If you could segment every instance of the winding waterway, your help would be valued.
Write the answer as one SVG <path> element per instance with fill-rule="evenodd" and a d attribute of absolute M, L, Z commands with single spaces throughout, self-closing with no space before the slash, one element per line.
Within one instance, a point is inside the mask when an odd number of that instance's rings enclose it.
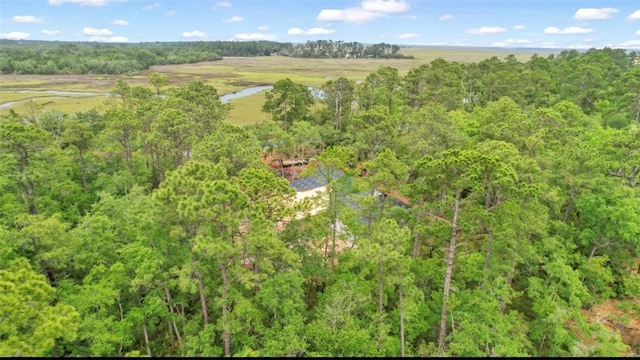
<path fill-rule="evenodd" d="M 109 93 L 88 92 L 72 91 L 44 90 L 25 90 L 9 91 L 5 90 L 0 92 L 0 100 L 2 93 L 26 93 L 39 94 L 43 95 L 39 97 L 50 95 L 61 95 L 66 96 L 70 95 L 79 96 L 109 96 Z M 232 93 L 220 96 L 220 101 L 224 103 L 236 99 L 256 94 L 260 92 L 272 89 L 274 87 L 270 85 L 264 85 L 260 86 L 257 86 L 246 88 L 237 92 Z M 2 103 L 0 103 L 0 109 L 12 106 L 19 103 L 28 101 L 38 97 L 30 98 Z M 308 87 L 312 94 L 317 99 L 321 99 L 324 95 L 321 89 L 312 87 Z"/>
<path fill-rule="evenodd" d="M 269 90 L 274 87 L 270 85 L 266 85 L 264 86 L 257 86 L 246 88 L 237 92 L 224 95 L 220 96 L 220 101 L 225 103 L 231 100 L 240 98 L 256 94 L 263 91 Z"/>
<path fill-rule="evenodd" d="M 97 96 L 101 95 L 108 96 L 108 94 L 106 93 L 71 91 L 45 90 L 23 90 L 9 91 L 5 90 L 0 92 L 0 100 L 2 97 L 1 93 L 26 93 L 39 94 L 42 96 L 37 96 L 30 98 L 8 102 L 0 103 L 0 109 L 12 106 L 16 104 L 24 102 L 49 95 L 60 95 L 65 96 L 69 95 L 82 96 Z"/>

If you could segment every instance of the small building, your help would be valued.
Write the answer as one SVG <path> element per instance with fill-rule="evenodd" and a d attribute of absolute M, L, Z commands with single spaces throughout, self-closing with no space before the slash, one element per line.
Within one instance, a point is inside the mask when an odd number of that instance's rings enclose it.
<path fill-rule="evenodd" d="M 326 188 L 328 184 L 326 177 L 321 174 L 315 174 L 313 175 L 307 176 L 291 181 L 290 186 L 296 190 L 296 200 L 301 201 L 308 198 L 317 197 L 323 199 L 327 195 Z M 315 215 L 326 208 L 320 204 L 318 206 L 314 206 L 310 211 L 309 215 Z M 334 179 L 343 176 L 344 173 L 340 171 L 334 171 L 332 175 Z"/>

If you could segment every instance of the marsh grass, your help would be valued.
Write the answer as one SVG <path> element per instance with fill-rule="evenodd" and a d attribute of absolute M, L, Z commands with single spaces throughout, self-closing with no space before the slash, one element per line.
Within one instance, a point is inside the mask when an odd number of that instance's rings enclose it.
<path fill-rule="evenodd" d="M 234 125 L 243 126 L 254 124 L 266 121 L 271 121 L 271 117 L 268 113 L 262 112 L 261 109 L 265 101 L 266 91 L 262 91 L 262 92 L 252 95 L 232 100 L 229 103 L 233 106 L 225 121 Z M 313 112 L 326 107 L 323 103 L 316 101 L 310 110 Z"/>
<path fill-rule="evenodd" d="M 546 56 L 553 53 L 558 53 L 559 51 L 555 49 L 522 49 L 482 48 L 448 47 L 444 46 L 436 47 L 430 47 L 415 46 L 411 47 L 402 47 L 400 53 L 407 55 L 412 55 L 422 62 L 430 62 L 438 58 L 442 58 L 448 61 L 454 61 L 462 63 L 479 62 L 494 56 L 502 60 L 512 53 L 518 61 L 526 62 L 535 54 L 542 56 Z"/>
<path fill-rule="evenodd" d="M 85 111 L 95 108 L 98 112 L 102 113 L 105 108 L 104 103 L 106 99 L 104 96 L 93 96 L 73 97 L 51 96 L 43 96 L 31 99 L 36 103 L 42 105 L 44 110 L 58 110 L 67 113 L 73 113 L 79 111 Z M 27 113 L 28 103 L 27 101 L 16 104 L 12 106 L 0 109 L 0 114 L 8 114 L 11 109 L 20 114 L 24 114 Z"/>
<path fill-rule="evenodd" d="M 261 111 L 261 108 L 264 103 L 266 91 L 265 91 L 252 95 L 232 100 L 229 102 L 232 106 L 229 114 L 225 120 L 230 123 L 235 125 L 242 126 L 257 123 L 264 121 L 270 121 L 270 115 Z"/>
<path fill-rule="evenodd" d="M 31 93 L 8 92 L 3 91 L 1 92 L 0 93 L 0 104 L 8 102 L 19 101 L 29 99 L 33 99 L 45 96 L 49 96 L 45 94 L 43 95 Z"/>
<path fill-rule="evenodd" d="M 519 61 L 526 62 L 536 52 L 516 49 L 483 49 L 455 47 L 401 47 L 401 54 L 414 55 L 415 59 L 310 59 L 276 56 L 246 57 L 226 57 L 219 61 L 190 64 L 155 66 L 144 72 L 132 75 L 0 75 L 0 90 L 47 90 L 101 92 L 107 93 L 114 88 L 117 80 L 122 79 L 132 86 L 142 86 L 155 91 L 147 82 L 149 75 L 154 72 L 164 73 L 169 76 L 170 86 L 161 88 L 161 93 L 165 92 L 171 87 L 180 86 L 194 80 L 201 80 L 215 87 L 220 95 L 231 93 L 252 86 L 272 84 L 281 79 L 288 78 L 295 82 L 310 86 L 320 86 L 330 79 L 341 77 L 360 81 L 383 65 L 397 68 L 400 75 L 404 75 L 411 69 L 430 62 L 437 58 L 465 63 L 481 61 L 494 56 L 502 60 L 512 53 Z M 266 116 L 260 109 L 264 101 L 264 93 L 240 99 L 236 99 L 231 102 L 235 107 L 229 116 L 229 122 L 244 124 L 258 121 Z M 104 98 L 100 97 L 65 98 L 44 96 L 34 99 L 46 107 L 71 112 L 88 109 L 96 105 L 101 105 Z M 24 107 L 24 102 L 10 107 L 19 113 Z M 547 56 L 553 51 L 541 49 L 538 54 Z M 5 100 L 0 93 L 1 102 L 16 101 L 12 99 Z M 9 108 L 2 108 L 0 113 L 6 113 Z"/>

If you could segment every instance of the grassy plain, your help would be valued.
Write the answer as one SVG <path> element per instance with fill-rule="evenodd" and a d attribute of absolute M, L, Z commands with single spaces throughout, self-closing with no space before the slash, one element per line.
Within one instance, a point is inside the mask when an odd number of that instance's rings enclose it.
<path fill-rule="evenodd" d="M 241 126 L 262 122 L 270 119 L 269 114 L 262 112 L 261 108 L 265 100 L 265 91 L 259 93 L 236 99 L 230 101 L 232 107 L 229 114 L 225 120 L 230 123 Z"/>
<path fill-rule="evenodd" d="M 38 96 L 30 98 L 34 103 L 42 105 L 44 109 L 61 111 L 65 113 L 73 113 L 77 111 L 85 111 L 95 108 L 98 112 L 102 112 L 106 108 L 104 104 L 106 97 L 104 96 L 87 96 L 77 97 L 55 96 Z M 10 109 L 12 109 L 19 114 L 24 114 L 28 112 L 29 103 L 26 101 L 24 102 L 19 102 L 11 106 L 2 108 L 0 110 L 0 115 L 9 113 Z"/>
<path fill-rule="evenodd" d="M 159 72 L 168 75 L 172 86 L 179 86 L 194 80 L 201 80 L 215 87 L 221 95 L 238 91 L 251 86 L 272 84 L 279 80 L 287 77 L 295 82 L 310 86 L 320 86 L 329 79 L 342 76 L 355 80 L 363 79 L 380 66 L 390 66 L 398 69 L 400 74 L 404 75 L 411 69 L 432 61 L 437 58 L 464 63 L 478 62 L 496 55 L 500 60 L 513 53 L 519 61 L 527 61 L 536 51 L 505 49 L 482 49 L 455 47 L 403 47 L 400 52 L 409 55 L 413 55 L 416 59 L 306 59 L 277 56 L 249 57 L 226 57 L 219 61 L 177 65 L 155 66 L 142 73 L 133 75 L 0 75 L 0 104 L 12 101 L 30 99 L 43 105 L 47 109 L 56 109 L 68 112 L 87 110 L 103 103 L 104 97 L 65 97 L 18 93 L 17 90 L 43 90 L 76 91 L 107 93 L 114 87 L 117 80 L 121 79 L 133 86 L 144 86 L 151 89 L 147 82 L 150 73 Z M 264 119 L 266 115 L 260 111 L 264 98 L 264 93 L 232 100 L 233 108 L 229 117 L 230 122 L 240 124 L 252 123 Z M 7 113 L 11 108 L 20 113 L 25 104 L 19 103 L 0 109 L 0 114 Z M 551 51 L 539 50 L 538 55 L 548 55 Z"/>
<path fill-rule="evenodd" d="M 31 99 L 39 97 L 46 96 L 47 95 L 39 95 L 32 93 L 11 92 L 9 91 L 0 91 L 0 103 L 4 103 L 8 102 L 19 101 L 27 99 Z"/>

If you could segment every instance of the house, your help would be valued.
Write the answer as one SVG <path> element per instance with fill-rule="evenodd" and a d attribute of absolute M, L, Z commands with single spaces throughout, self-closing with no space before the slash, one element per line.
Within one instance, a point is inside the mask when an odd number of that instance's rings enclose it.
<path fill-rule="evenodd" d="M 306 212 L 300 212 L 296 215 L 296 219 L 301 219 L 307 216 L 313 216 L 327 209 L 329 202 L 327 187 L 328 183 L 327 178 L 321 171 L 314 174 L 300 178 L 291 182 L 290 186 L 296 190 L 296 202 L 301 202 L 307 200 L 312 200 L 310 210 Z M 344 248 L 353 248 L 353 237 L 349 232 L 346 226 L 339 219 L 335 219 L 335 221 L 328 225 L 337 236 L 335 244 L 337 252 L 341 252 Z M 331 175 L 334 180 L 345 175 L 342 171 L 334 170 Z"/>
<path fill-rule="evenodd" d="M 290 186 L 296 190 L 296 201 L 304 201 L 302 200 L 315 197 L 321 200 L 320 203 L 313 207 L 307 215 L 315 215 L 326 208 L 322 203 L 327 203 L 329 199 L 323 199 L 327 196 L 326 188 L 328 184 L 327 178 L 320 173 L 316 173 L 316 174 L 299 178 L 290 182 Z M 335 179 L 344 175 L 344 173 L 340 171 L 334 171 L 332 175 Z"/>
<path fill-rule="evenodd" d="M 301 176 L 300 175 L 306 173 L 307 166 L 313 166 L 309 163 L 318 164 L 314 162 L 302 159 L 295 159 L 291 160 L 278 157 L 265 156 L 263 161 L 268 164 L 275 173 L 287 179 L 290 185 L 296 192 L 295 202 L 292 206 L 305 201 L 309 201 L 309 208 L 305 211 L 299 211 L 294 218 L 299 220 L 305 217 L 319 214 L 327 208 L 329 201 L 327 189 L 328 179 L 337 179 L 345 176 L 345 172 L 338 170 L 334 170 L 330 175 L 327 169 L 320 168 L 312 174 Z M 388 198 L 392 199 L 392 204 L 404 208 L 410 208 L 410 203 L 408 199 L 392 191 L 384 191 L 374 190 L 372 195 L 380 199 Z M 328 225 L 333 229 L 337 231 L 347 243 L 351 239 L 346 226 L 338 219 L 336 223 Z M 344 196 L 343 200 L 347 206 L 356 209 L 358 205 L 351 196 Z M 355 164 L 348 163 L 346 167 L 357 172 Z M 366 169 L 361 168 L 360 177 L 366 177 Z M 282 229 L 285 223 L 280 223 L 278 228 Z"/>
<path fill-rule="evenodd" d="M 296 201 L 300 201 L 304 199 L 313 197 L 315 196 L 321 198 L 326 191 L 327 181 L 327 176 L 320 173 L 290 180 L 290 186 L 296 190 Z M 375 189 L 371 195 L 381 200 L 389 198 L 393 205 L 406 209 L 411 208 L 410 200 L 401 194 L 394 191 L 382 191 Z M 345 175 L 343 171 L 334 170 L 331 178 L 336 179 Z M 314 215 L 325 208 L 320 205 L 312 209 L 309 215 Z M 352 207 L 357 207 L 354 201 L 345 198 L 344 200 Z M 366 177 L 366 169 L 361 169 L 360 177 Z"/>

